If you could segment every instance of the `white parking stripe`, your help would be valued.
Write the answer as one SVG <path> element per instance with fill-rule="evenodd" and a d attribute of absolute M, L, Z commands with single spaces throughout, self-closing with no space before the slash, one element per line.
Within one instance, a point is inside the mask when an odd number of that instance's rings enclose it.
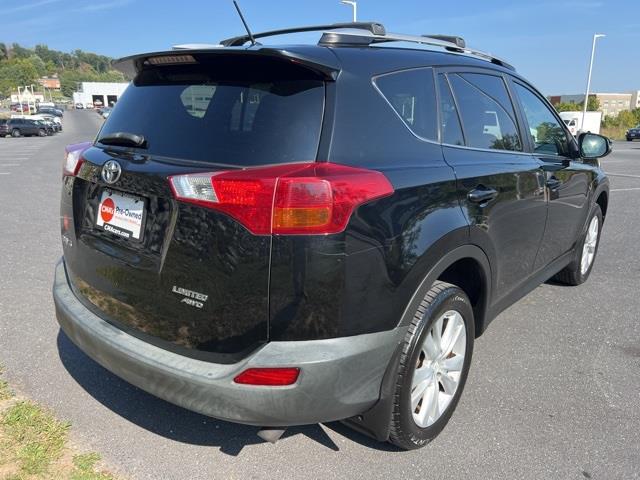
<path fill-rule="evenodd" d="M 613 173 L 605 172 L 607 176 L 618 177 L 638 178 L 640 178 L 640 175 L 636 175 L 624 174 Z"/>
<path fill-rule="evenodd" d="M 0 164 L 0 167 L 9 167 L 20 166 L 20 164 L 16 164 L 18 163 L 14 164 Z"/>
<path fill-rule="evenodd" d="M 616 192 L 633 191 L 640 191 L 640 187 L 636 187 L 638 188 L 630 188 L 614 189 L 609 190 L 612 192 Z"/>

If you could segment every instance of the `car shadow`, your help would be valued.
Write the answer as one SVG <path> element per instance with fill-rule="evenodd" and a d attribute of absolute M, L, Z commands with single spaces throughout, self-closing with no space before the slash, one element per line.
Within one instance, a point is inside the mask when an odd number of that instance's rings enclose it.
<path fill-rule="evenodd" d="M 233 456 L 239 455 L 244 447 L 265 442 L 257 436 L 258 428 L 215 419 L 185 409 L 167 402 L 140 389 L 119 378 L 91 359 L 84 353 L 60 330 L 56 339 L 60 358 L 64 367 L 79 385 L 95 399 L 115 413 L 140 427 L 169 439 L 184 443 L 205 446 L 218 447 L 221 452 Z M 319 424 L 287 428 L 282 438 L 298 435 L 303 435 L 336 452 L 340 449 Z M 324 425 L 335 432 L 353 441 L 370 448 L 393 451 L 397 449 L 389 444 L 377 441 L 350 429 L 339 422 L 331 422 Z"/>

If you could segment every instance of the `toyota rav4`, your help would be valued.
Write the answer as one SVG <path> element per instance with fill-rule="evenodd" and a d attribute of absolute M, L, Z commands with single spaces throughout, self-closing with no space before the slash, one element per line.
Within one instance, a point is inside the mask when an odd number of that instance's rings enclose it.
<path fill-rule="evenodd" d="M 225 420 L 263 427 L 262 437 L 274 441 L 287 426 L 339 420 L 378 439 L 409 449 L 423 446 L 443 429 L 458 403 L 468 374 L 475 340 L 499 313 L 551 277 L 570 286 L 583 283 L 591 273 L 608 204 L 608 181 L 597 160 L 611 152 L 608 139 L 587 132 L 575 140 L 547 100 L 506 62 L 467 47 L 460 37 L 395 35 L 376 23 L 352 23 L 255 34 L 255 38 L 310 29 L 323 32 L 318 45 L 262 46 L 248 35 L 222 41 L 223 47 L 193 46 L 120 59 L 117 67 L 134 79 L 92 143 L 68 146 L 64 162 L 61 203 L 61 231 L 64 255 L 56 268 L 53 290 L 58 321 L 69 338 L 98 363 L 138 387 L 185 408 Z"/>

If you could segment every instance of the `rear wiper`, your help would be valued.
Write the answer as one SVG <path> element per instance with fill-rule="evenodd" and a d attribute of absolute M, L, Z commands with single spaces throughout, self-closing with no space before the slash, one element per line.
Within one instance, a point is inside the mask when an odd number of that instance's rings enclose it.
<path fill-rule="evenodd" d="M 140 148 L 147 148 L 147 142 L 144 136 L 126 132 L 115 132 L 100 137 L 97 141 L 105 145 L 124 146 L 128 146 Z"/>

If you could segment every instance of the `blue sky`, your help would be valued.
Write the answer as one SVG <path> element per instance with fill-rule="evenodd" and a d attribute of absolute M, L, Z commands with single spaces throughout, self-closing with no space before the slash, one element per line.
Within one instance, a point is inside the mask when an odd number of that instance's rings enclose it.
<path fill-rule="evenodd" d="M 584 90 L 592 37 L 595 32 L 607 33 L 607 37 L 599 40 L 593 76 L 592 91 L 618 92 L 640 89 L 640 12 L 638 0 L 537 0 L 533 1 L 459 0 L 446 2 L 430 0 L 358 0 L 358 20 L 379 20 L 390 32 L 456 34 L 465 37 L 468 45 L 491 53 L 507 60 L 546 94 L 561 93 L 578 93 Z M 165 49 L 177 43 L 212 42 L 244 32 L 230 0 L 187 0 L 177 1 L 155 0 L 22 0 L 14 2 L 3 1 L 0 41 L 17 42 L 26 46 L 44 43 L 55 49 L 70 51 L 77 48 L 117 57 L 144 51 Z M 241 0 L 240 4 L 252 29 L 258 31 L 288 26 L 327 23 L 351 20 L 351 9 L 335 0 Z M 300 36 L 305 41 L 316 41 L 318 35 Z"/>

